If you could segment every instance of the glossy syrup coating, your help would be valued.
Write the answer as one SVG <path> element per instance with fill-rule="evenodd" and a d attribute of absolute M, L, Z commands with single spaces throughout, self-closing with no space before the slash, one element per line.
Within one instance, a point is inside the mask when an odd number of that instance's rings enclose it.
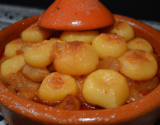
<path fill-rule="evenodd" d="M 82 92 L 83 96 L 87 102 L 94 105 L 98 105 L 105 108 L 114 108 L 123 105 L 127 100 L 129 96 L 129 87 L 125 77 L 121 74 L 113 70 L 104 69 L 102 70 L 98 70 L 90 74 L 85 81 L 84 84 Z"/>
<path fill-rule="evenodd" d="M 1 64 L 1 74 L 5 77 L 7 78 L 10 74 L 15 73 L 16 73 L 22 69 L 22 68 L 25 64 L 24 58 L 23 55 L 16 55 L 18 56 L 14 56 L 14 57 L 9 59 L 5 61 Z"/>
<path fill-rule="evenodd" d="M 31 25 L 22 32 L 21 35 L 22 40 L 26 42 L 31 42 L 32 43 L 39 42 L 51 36 L 53 32 L 52 30 L 46 29 L 42 27 L 39 26 L 38 23 L 35 23 Z"/>
<path fill-rule="evenodd" d="M 120 72 L 126 76 L 127 77 L 133 80 L 139 80 L 137 81 L 150 79 L 155 76 L 158 68 L 156 59 L 148 52 L 147 52 L 143 50 L 130 50 L 132 51 L 128 51 L 119 58 L 118 59 L 120 62 Z"/>
<path fill-rule="evenodd" d="M 23 52 L 25 62 L 29 64 L 34 67 L 40 68 L 44 68 L 45 67 L 51 63 L 50 54 L 51 49 L 52 51 L 52 41 L 47 40 L 43 40 L 43 41 L 33 44 L 25 48 L 24 49 L 24 54 Z"/>
<path fill-rule="evenodd" d="M 102 29 L 102 32 L 111 33 L 116 33 L 122 37 L 126 38 L 125 39 L 125 41 L 129 41 L 129 40 L 133 39 L 135 34 L 134 35 L 134 30 L 130 24 L 126 21 L 116 20 L 113 26 L 107 27 Z"/>
<path fill-rule="evenodd" d="M 78 90 L 78 88 L 74 78 L 73 78 L 69 75 L 63 74 L 56 72 L 54 72 L 52 73 L 45 78 L 41 84 L 39 89 L 38 92 L 38 96 L 42 99 L 46 101 L 60 101 L 64 99 L 67 95 L 71 95 L 75 96 L 77 94 Z"/>
<path fill-rule="evenodd" d="M 114 23 L 114 19 L 113 16 L 109 10 L 101 3 L 97 0 L 56 0 L 42 15 L 39 20 L 38 24 L 43 27 L 46 28 L 50 29 L 63 30 L 87 30 L 100 28 L 111 25 Z"/>
<path fill-rule="evenodd" d="M 78 41 L 82 41 L 90 44 L 91 42 L 92 44 L 92 40 L 98 35 L 99 35 L 99 31 L 97 30 L 91 30 L 89 31 L 63 31 L 60 37 L 60 39 L 68 42 Z"/>
<path fill-rule="evenodd" d="M 142 38 L 135 38 L 127 42 L 128 49 L 131 50 L 137 49 L 146 51 L 152 53 L 153 53 L 153 49 L 150 43 L 144 39 Z"/>
<path fill-rule="evenodd" d="M 12 57 L 18 53 L 16 51 L 22 47 L 23 45 L 24 47 L 24 43 L 22 39 L 21 38 L 17 38 L 19 39 L 16 39 L 8 43 L 5 47 L 4 55 L 7 56 Z"/>
<path fill-rule="evenodd" d="M 95 70 L 98 65 L 99 60 L 98 55 L 94 49 L 93 46 L 87 43 L 78 41 L 73 41 L 75 42 L 69 42 L 65 44 L 63 49 L 61 49 L 55 53 L 54 52 L 51 58 L 53 59 L 53 64 L 57 72 L 64 73 L 70 75 L 85 75 Z"/>
<path fill-rule="evenodd" d="M 115 33 L 101 33 L 101 34 L 95 37 L 92 42 L 92 45 L 96 51 L 99 57 L 99 58 L 103 59 L 109 56 L 116 58 L 120 57 L 121 55 L 125 53 L 128 49 L 126 42 L 123 37 L 122 37 L 119 35 Z"/>

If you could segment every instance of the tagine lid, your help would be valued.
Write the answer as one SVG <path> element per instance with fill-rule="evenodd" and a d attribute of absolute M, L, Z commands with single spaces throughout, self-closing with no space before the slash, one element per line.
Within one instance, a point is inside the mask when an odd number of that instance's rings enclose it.
<path fill-rule="evenodd" d="M 111 12 L 98 0 L 55 0 L 50 6 L 42 15 L 39 20 L 38 24 L 43 27 L 45 28 L 59 30 L 88 30 L 102 28 L 113 24 L 114 22 L 114 18 Z"/>

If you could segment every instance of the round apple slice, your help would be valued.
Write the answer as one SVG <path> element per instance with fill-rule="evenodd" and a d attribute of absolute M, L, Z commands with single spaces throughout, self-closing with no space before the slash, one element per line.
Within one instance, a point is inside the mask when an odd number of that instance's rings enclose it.
<path fill-rule="evenodd" d="M 125 77 L 121 74 L 113 70 L 97 70 L 89 75 L 85 81 L 84 84 L 82 92 L 83 96 L 86 101 L 87 102 L 94 105 L 98 105 L 105 108 L 114 108 L 123 105 L 127 100 L 129 96 L 129 87 Z"/>

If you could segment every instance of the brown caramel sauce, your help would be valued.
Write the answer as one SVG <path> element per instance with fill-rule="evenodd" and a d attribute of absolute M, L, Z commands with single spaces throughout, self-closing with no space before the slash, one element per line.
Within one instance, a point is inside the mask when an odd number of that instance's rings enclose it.
<path fill-rule="evenodd" d="M 12 74 L 6 79 L 0 74 L 0 82 L 2 83 L 9 89 L 14 93 L 22 97 L 38 103 L 58 108 L 68 110 L 87 110 L 104 109 L 101 107 L 89 104 L 85 101 L 83 97 L 81 92 L 82 92 L 84 82 L 86 78 L 89 74 L 80 76 L 73 76 L 75 79 L 79 89 L 79 91 L 76 97 L 69 95 L 63 100 L 61 101 L 49 101 L 41 100 L 37 95 L 39 87 L 41 83 L 42 82 L 35 82 L 25 77 L 21 71 L 20 72 L 13 74 Z M 136 100 L 141 98 L 149 93 L 156 88 L 159 84 L 159 80 L 156 76 L 153 78 L 148 80 L 142 81 L 135 81 L 128 78 L 126 78 L 129 86 L 130 91 L 130 95 L 126 103 L 129 103 Z M 98 67 L 97 65 L 97 70 L 100 69 L 111 69 L 116 71 L 119 72 L 119 69 L 120 65 L 117 59 L 112 57 L 108 57 L 106 58 L 101 60 L 100 58 L 99 63 Z M 57 42 L 53 47 L 56 52 L 61 53 L 61 51 L 65 48 L 66 42 Z M 70 49 L 75 49 L 83 44 L 82 42 L 69 42 L 66 48 Z M 22 54 L 25 47 L 28 46 L 32 45 L 34 43 L 26 43 L 21 49 L 17 50 L 17 54 Z M 50 72 L 54 72 L 55 70 L 53 65 L 49 65 L 47 68 Z M 6 56 L 2 56 L 1 61 L 0 59 L 0 64 L 4 62 L 6 60 L 10 58 Z M 155 50 L 153 55 L 156 59 L 158 63 L 159 65 L 160 63 L 160 59 L 158 55 L 157 57 Z M 64 82 L 59 79 L 55 82 L 57 83 L 57 87 Z M 61 35 L 61 31 L 57 32 L 57 31 L 55 31 L 56 35 L 55 35 L 57 38 L 60 33 Z M 55 53 L 53 56 L 52 54 L 52 61 L 56 55 Z M 142 57 L 137 57 L 135 53 L 136 58 L 140 58 Z M 119 21 L 118 25 L 122 22 L 120 21 Z M 35 69 L 31 70 L 29 71 L 31 72 Z M 135 36 L 135 38 L 137 37 L 139 36 Z"/>
<path fill-rule="evenodd" d="M 24 77 L 20 70 L 20 72 L 13 74 L 12 74 L 6 79 L 5 80 L 1 74 L 0 77 L 0 78 L 2 82 L 5 86 L 13 92 L 22 97 L 45 105 L 51 106 L 62 109 L 71 110 L 85 110 L 104 109 L 101 107 L 92 105 L 87 103 L 84 99 L 81 92 L 82 92 L 84 82 L 86 78 L 89 74 L 88 75 L 78 76 L 73 76 L 75 79 L 79 89 L 79 91 L 76 97 L 72 96 L 73 95 L 68 95 L 64 100 L 60 101 L 45 101 L 40 99 L 37 95 L 38 90 L 41 83 L 35 82 L 29 79 Z M 130 96 L 126 103 L 128 103 L 136 100 L 146 95 L 159 85 L 159 80 L 156 76 L 153 78 L 148 80 L 142 81 L 136 81 L 126 78 L 129 85 L 130 92 Z M 100 61 L 100 62 L 97 68 L 98 69 L 111 69 L 117 71 L 119 71 L 119 64 L 118 60 L 112 57 L 108 57 L 106 58 Z M 59 79 L 56 80 L 57 86 L 57 87 L 64 82 Z M 9 57 L 3 56 L 1 60 L 1 63 Z M 52 80 L 55 82 L 55 79 Z"/>

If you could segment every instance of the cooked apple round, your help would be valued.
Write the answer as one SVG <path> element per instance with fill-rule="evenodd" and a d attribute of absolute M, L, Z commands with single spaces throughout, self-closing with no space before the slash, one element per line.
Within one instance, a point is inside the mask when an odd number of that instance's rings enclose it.
<path fill-rule="evenodd" d="M 92 44 L 97 53 L 98 53 L 99 57 L 99 58 L 103 59 L 109 56 L 116 58 L 120 57 L 123 53 L 125 53 L 128 49 L 127 45 L 123 37 L 122 37 L 115 33 L 101 33 L 101 34 L 94 38 Z"/>
<path fill-rule="evenodd" d="M 66 43 L 63 49 L 61 51 L 61 49 L 54 55 L 53 53 L 52 57 L 54 66 L 56 71 L 62 73 L 64 73 L 70 75 L 84 75 L 89 73 L 95 70 L 98 64 L 99 60 L 98 56 L 92 45 L 88 44 L 88 43 L 77 41 L 73 41 L 75 42 L 70 42 Z"/>
<path fill-rule="evenodd" d="M 31 25 L 21 33 L 22 40 L 26 42 L 31 42 L 32 43 L 39 42 L 43 40 L 44 40 L 52 35 L 53 31 L 48 29 L 46 29 L 42 27 L 41 27 L 36 23 L 35 23 Z"/>
<path fill-rule="evenodd" d="M 60 37 L 60 39 L 68 42 L 78 41 L 82 41 L 88 43 L 92 43 L 92 40 L 99 34 L 98 30 L 92 30 L 88 31 L 63 31 Z"/>
<path fill-rule="evenodd" d="M 128 49 L 132 50 L 136 49 L 143 50 L 148 52 L 153 53 L 153 49 L 150 43 L 144 39 L 142 38 L 135 38 L 132 40 L 127 42 Z"/>
<path fill-rule="evenodd" d="M 124 37 L 126 42 L 127 41 L 128 41 L 134 38 L 134 31 L 131 25 L 126 21 L 116 20 L 114 25 L 110 27 L 107 27 L 103 29 L 103 32 L 110 33 L 116 33 L 122 37 Z"/>
<path fill-rule="evenodd" d="M 43 68 L 47 66 L 51 63 L 50 54 L 50 53 L 52 49 L 52 41 L 46 40 L 44 40 L 44 41 L 33 44 L 25 48 L 24 49 L 24 58 L 25 62 L 29 64 L 34 67 L 41 68 Z"/>
<path fill-rule="evenodd" d="M 118 59 L 120 62 L 120 72 L 126 76 L 127 77 L 134 80 L 146 80 L 151 78 L 156 75 L 157 70 L 158 66 L 157 65 L 157 61 L 155 59 L 150 53 L 143 50 L 131 50 L 133 51 L 128 51 L 124 54 Z"/>
<path fill-rule="evenodd" d="M 129 87 L 125 77 L 121 74 L 113 70 L 97 70 L 89 75 L 85 81 L 84 84 L 82 92 L 84 99 L 89 103 L 94 105 L 98 105 L 105 108 L 114 108 L 123 105 L 127 100 L 129 96 Z"/>
<path fill-rule="evenodd" d="M 38 96 L 42 99 L 46 101 L 60 101 L 64 99 L 67 95 L 71 95 L 75 96 L 77 94 L 78 90 L 77 83 L 76 85 L 75 79 L 68 75 L 63 74 L 56 72 L 54 72 L 52 73 L 45 78 L 40 86 L 39 90 L 38 91 Z"/>

